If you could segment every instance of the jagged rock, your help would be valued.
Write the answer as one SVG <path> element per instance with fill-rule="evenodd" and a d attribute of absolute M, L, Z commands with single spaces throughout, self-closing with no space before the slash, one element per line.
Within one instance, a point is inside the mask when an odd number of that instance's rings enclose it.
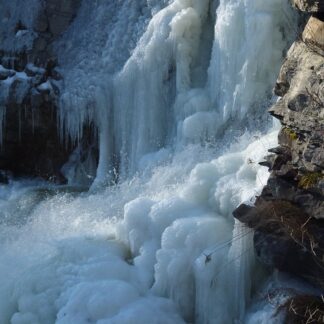
<path fill-rule="evenodd" d="M 315 149 L 313 154 L 311 156 L 311 163 L 317 166 L 322 169 L 324 169 L 324 151 L 320 148 L 316 148 L 318 149 Z"/>
<path fill-rule="evenodd" d="M 62 75 L 59 71 L 57 67 L 56 66 L 53 70 L 52 68 L 51 75 L 51 76 L 53 79 L 59 81 L 57 80 L 61 80 L 63 79 Z"/>
<path fill-rule="evenodd" d="M 324 2 L 321 0 L 292 0 L 294 5 L 299 9 L 303 11 L 315 13 L 313 12 L 323 12 L 324 10 Z"/>
<path fill-rule="evenodd" d="M 8 79 L 6 78 L 11 77 L 15 75 L 15 72 L 9 69 L 7 69 L 3 68 L 0 64 L 0 81 L 3 80 Z"/>
<path fill-rule="evenodd" d="M 0 153 L 0 169 L 13 171 L 15 175 L 40 176 L 44 178 L 62 182 L 64 178 L 60 173 L 61 167 L 67 160 L 74 147 L 67 148 L 63 146 L 58 135 L 57 105 L 60 88 L 59 80 L 63 79 L 57 68 L 57 61 L 52 52 L 52 44 L 68 27 L 75 16 L 80 5 L 80 0 L 44 0 L 39 7 L 39 12 L 34 12 L 34 19 L 30 25 L 23 25 L 21 21 L 12 21 L 16 16 L 10 13 L 11 7 L 7 5 L 8 14 L 6 20 L 8 26 L 15 25 L 14 29 L 4 29 L 1 35 L 0 50 L 0 104 L 5 114 L 2 149 Z M 2 7 L 6 0 L 0 0 L 0 7 Z"/>
<path fill-rule="evenodd" d="M 52 92 L 52 87 L 50 82 L 48 81 L 47 81 L 43 83 L 38 86 L 37 89 L 40 93 L 49 94 Z"/>
<path fill-rule="evenodd" d="M 322 55 L 324 54 L 324 22 L 319 19 L 315 17 L 310 17 L 310 18 L 307 24 L 302 35 L 303 40 L 307 45 L 312 47 L 315 51 L 319 50 Z"/>
<path fill-rule="evenodd" d="M 28 76 L 33 77 L 37 75 L 44 75 L 45 73 L 45 69 L 38 67 L 34 66 L 36 65 L 31 64 L 27 64 L 25 68 L 25 70 L 24 70 L 27 75 Z"/>
<path fill-rule="evenodd" d="M 324 238 L 324 221 L 315 219 L 310 217 L 299 207 L 291 202 L 279 199 L 269 201 L 259 198 L 254 207 L 242 205 L 234 212 L 234 216 L 242 222 L 255 229 L 254 244 L 257 256 L 262 263 L 268 266 L 299 276 L 316 285 L 319 285 L 324 288 L 323 256 Z"/>
<path fill-rule="evenodd" d="M 271 114 L 280 120 L 282 127 L 278 136 L 280 146 L 269 150 L 270 154 L 262 164 L 270 168 L 271 174 L 265 187 L 253 206 L 241 205 L 233 212 L 234 216 L 242 222 L 255 229 L 254 242 L 256 253 L 260 261 L 267 266 L 297 275 L 317 286 L 324 288 L 324 160 L 324 83 L 323 20 L 311 16 L 303 33 L 303 39 L 295 42 L 290 49 L 281 69 L 275 88 L 275 93 L 282 98 L 269 110 Z M 315 10 L 315 1 L 299 1 L 294 1 L 302 10 Z"/>
<path fill-rule="evenodd" d="M 268 151 L 271 153 L 274 153 L 278 155 L 283 154 L 289 154 L 289 151 L 286 147 L 278 146 L 277 147 L 269 149 Z"/>
<path fill-rule="evenodd" d="M 274 154 L 270 154 L 265 157 L 265 161 L 263 161 L 259 162 L 259 165 L 264 166 L 269 168 L 270 171 L 273 167 L 276 157 L 276 155 Z"/>
<path fill-rule="evenodd" d="M 284 127 L 279 135 L 279 144 L 290 149 L 293 163 L 309 172 L 321 171 L 318 168 L 322 165 L 321 158 L 324 148 L 324 144 L 322 139 L 324 135 L 324 125 L 323 121 L 324 113 L 324 57 L 311 49 L 304 42 L 296 42 L 289 51 L 288 58 L 283 65 L 276 88 L 283 97 L 270 109 L 270 113 L 281 120 Z M 285 91 L 283 91 L 283 87 L 279 84 L 285 84 Z"/>
<path fill-rule="evenodd" d="M 14 175 L 18 175 L 39 176 L 54 181 L 64 182 L 64 177 L 60 174 L 60 169 L 67 160 L 73 148 L 64 148 L 60 141 L 57 131 L 57 124 L 54 104 L 59 91 L 57 85 L 54 90 L 50 79 L 46 76 L 50 73 L 43 68 L 38 67 L 32 64 L 27 64 L 24 69 L 24 72 L 13 72 L 13 77 L 11 81 L 5 83 L 0 81 L 1 104 L 6 107 L 5 121 L 6 125 L 3 132 L 3 144 L 0 156 L 0 169 L 13 171 Z"/>

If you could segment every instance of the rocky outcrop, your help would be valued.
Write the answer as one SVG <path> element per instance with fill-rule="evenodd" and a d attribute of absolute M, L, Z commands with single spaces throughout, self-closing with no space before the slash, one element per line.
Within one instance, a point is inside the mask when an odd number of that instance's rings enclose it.
<path fill-rule="evenodd" d="M 295 203 L 300 203 L 308 214 L 316 218 L 324 217 L 324 201 L 314 199 L 315 195 L 324 196 L 324 161 L 323 157 L 324 151 L 324 120 L 324 57 L 315 51 L 304 42 L 296 42 L 289 51 L 287 60 L 283 65 L 275 89 L 276 94 L 283 96 L 270 110 L 271 114 L 280 119 L 283 126 L 279 134 L 279 141 L 280 147 L 277 156 L 272 156 L 267 159 L 273 158 L 273 163 L 268 164 L 273 173 L 274 178 L 287 179 L 293 181 L 296 189 L 291 196 Z M 302 203 L 297 199 L 302 196 Z"/>
<path fill-rule="evenodd" d="M 323 56 L 324 54 L 324 26 L 323 21 L 316 17 L 310 17 L 302 35 L 302 39 L 303 41 L 308 47 L 309 48 Z"/>
<path fill-rule="evenodd" d="M 281 69 L 274 91 L 280 98 L 270 110 L 271 114 L 280 120 L 282 127 L 279 134 L 279 146 L 270 150 L 266 160 L 260 164 L 270 168 L 271 174 L 267 184 L 253 207 L 243 204 L 234 212 L 234 216 L 255 230 L 254 239 L 254 244 L 257 256 L 262 263 L 271 268 L 275 268 L 292 274 L 302 278 L 324 291 L 324 50 L 323 33 L 324 23 L 320 15 L 310 16 L 300 39 L 293 44 Z M 322 1 L 294 0 L 295 5 L 301 10 L 318 13 L 323 10 Z"/>
<path fill-rule="evenodd" d="M 54 179 L 60 182 L 64 180 L 60 172 L 61 167 L 67 160 L 74 147 L 63 146 L 58 134 L 57 105 L 62 78 L 57 65 L 57 61 L 52 49 L 52 44 L 67 28 L 75 16 L 80 4 L 80 0 L 48 0 L 40 2 L 33 19 L 25 22 L 23 12 L 19 14 L 19 8 L 13 6 L 15 2 L 10 4 L 0 0 L 3 18 L 4 25 L 0 30 L 0 88 L 0 120 L 2 128 L 2 141 L 0 155 L 0 169 L 9 170 L 17 175 L 40 176 L 47 179 Z"/>
<path fill-rule="evenodd" d="M 293 3 L 295 7 L 303 11 L 308 12 L 314 13 L 323 12 L 324 10 L 324 4 L 323 0 L 292 0 Z"/>
<path fill-rule="evenodd" d="M 0 169 L 5 170 L 9 170 L 16 175 L 26 175 L 37 176 L 61 182 L 63 179 L 60 173 L 60 167 L 68 158 L 69 150 L 62 147 L 58 134 L 57 127 L 56 100 L 58 93 L 58 84 L 59 80 L 55 80 L 52 75 L 50 70 L 37 67 L 28 63 L 22 73 L 12 69 L 6 69 L 0 64 L 0 70 L 5 77 L 0 82 L 0 106 L 2 110 L 3 118 L 3 124 L 1 132 L 3 140 L 0 155 Z"/>

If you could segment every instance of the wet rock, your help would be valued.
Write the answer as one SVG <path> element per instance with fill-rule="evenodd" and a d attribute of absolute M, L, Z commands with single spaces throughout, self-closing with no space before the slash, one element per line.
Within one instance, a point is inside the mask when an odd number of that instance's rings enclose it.
<path fill-rule="evenodd" d="M 40 93 L 46 94 L 50 94 L 52 91 L 52 87 L 50 82 L 48 81 L 47 81 L 43 83 L 38 86 L 37 89 Z"/>
<path fill-rule="evenodd" d="M 8 173 L 2 170 L 0 170 L 0 184 L 8 184 L 9 182 L 9 177 Z"/>
<path fill-rule="evenodd" d="M 42 12 L 40 13 L 39 13 L 34 23 L 34 30 L 38 32 L 46 32 L 48 28 L 48 20 L 47 16 L 43 14 L 43 12 Z"/>
<path fill-rule="evenodd" d="M 9 69 L 7 69 L 3 68 L 0 64 L 0 81 L 3 80 L 4 80 L 15 75 L 15 72 Z"/>
<path fill-rule="evenodd" d="M 33 88 L 30 95 L 31 106 L 36 109 L 40 108 L 41 106 L 44 102 L 42 94 L 39 92 L 34 88 Z"/>
<path fill-rule="evenodd" d="M 48 44 L 46 40 L 47 39 L 41 38 L 43 37 L 39 37 L 35 40 L 34 45 L 34 49 L 37 51 L 41 52 L 45 50 Z"/>
<path fill-rule="evenodd" d="M 69 26 L 76 14 L 80 5 L 80 0 L 44 0 L 39 8 L 39 12 L 35 14 L 35 18 L 32 26 L 26 26 L 20 21 L 13 21 L 8 23 L 15 25 L 15 29 L 4 31 L 3 37 L 9 47 L 6 47 L 1 40 L 0 45 L 0 103 L 6 113 L 5 116 L 2 149 L 0 153 L 0 169 L 11 170 L 16 175 L 38 176 L 58 182 L 63 183 L 65 179 L 60 172 L 61 167 L 68 160 L 70 153 L 75 149 L 72 145 L 68 148 L 62 144 L 58 134 L 57 105 L 60 88 L 59 80 L 63 79 L 57 68 L 57 60 L 52 51 L 52 44 Z M 8 14 L 7 20 L 15 19 L 15 15 Z"/>
<path fill-rule="evenodd" d="M 49 25 L 49 31 L 53 34 L 54 38 L 64 32 L 71 22 L 75 16 L 80 5 L 80 0 L 46 0 L 46 16 L 48 17 Z"/>
<path fill-rule="evenodd" d="M 24 68 L 23 72 L 13 72 L 14 76 L 10 82 L 4 81 L 0 81 L 1 103 L 5 108 L 6 112 L 5 117 L 5 127 L 3 133 L 3 142 L 2 149 L 0 153 L 0 168 L 4 170 L 9 170 L 13 172 L 15 176 L 24 175 L 42 177 L 49 180 L 61 183 L 65 182 L 64 176 L 60 172 L 61 167 L 68 159 L 73 147 L 67 148 L 63 146 L 59 137 L 58 132 L 56 108 L 55 104 L 59 93 L 59 89 L 57 85 L 54 92 L 50 77 L 48 78 L 49 70 L 28 63 Z M 49 65 L 53 69 L 53 60 Z"/>
<path fill-rule="evenodd" d="M 62 75 L 57 67 L 56 67 L 52 69 L 51 76 L 54 80 L 61 80 L 63 79 Z"/>
<path fill-rule="evenodd" d="M 37 67 L 33 64 L 27 64 L 24 70 L 28 77 L 33 77 L 37 75 L 44 75 L 45 73 L 45 69 L 38 67 Z"/>

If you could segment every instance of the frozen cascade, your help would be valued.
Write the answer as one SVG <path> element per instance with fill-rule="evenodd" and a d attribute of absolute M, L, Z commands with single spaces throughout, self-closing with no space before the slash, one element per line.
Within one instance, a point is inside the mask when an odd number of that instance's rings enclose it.
<path fill-rule="evenodd" d="M 258 165 L 268 148 L 276 144 L 277 130 L 253 142 L 253 137 L 246 135 L 219 158 L 204 163 L 211 152 L 198 146 L 192 146 L 177 154 L 166 164 L 155 167 L 150 175 L 124 182 L 94 194 L 69 192 L 69 188 L 58 190 L 43 183 L 13 182 L 7 187 L 1 187 L 1 214 L 0 237 L 1 244 L 0 265 L 0 323 L 88 323 L 183 323 L 183 317 L 189 322 L 206 323 L 231 323 L 232 318 L 239 319 L 242 315 L 241 304 L 245 295 L 249 295 L 249 261 L 248 236 L 242 235 L 239 226 L 234 232 L 233 243 L 231 248 L 233 222 L 231 212 L 240 202 L 248 200 L 255 195 L 255 190 L 260 190 L 268 175 L 266 169 Z M 210 262 L 205 258 L 212 252 Z M 239 152 L 239 147 L 247 147 Z M 243 268 L 240 263 L 247 263 Z"/>
<path fill-rule="evenodd" d="M 215 28 L 215 39 L 213 47 L 213 55 L 209 71 L 210 79 L 209 89 L 213 105 L 218 106 L 222 124 L 231 119 L 231 123 L 237 119 L 241 121 L 245 116 L 252 120 L 264 112 L 260 107 L 264 104 L 265 98 L 269 97 L 269 93 L 277 77 L 272 68 L 279 66 L 283 55 L 282 51 L 287 41 L 284 33 L 288 34 L 294 21 L 289 12 L 289 2 L 280 0 L 268 1 L 254 1 L 220 0 Z M 267 45 L 271 43 L 271 51 Z"/>
<path fill-rule="evenodd" d="M 271 97 L 271 90 L 276 78 L 274 70 L 279 69 L 288 36 L 292 21 L 286 18 L 292 16 L 288 1 L 279 0 L 268 2 L 252 0 L 241 0 L 221 1 L 216 11 L 217 1 L 173 0 L 168 5 L 162 0 L 159 6 L 153 1 L 140 1 L 108 2 L 104 4 L 83 2 L 80 13 L 57 47 L 66 82 L 62 99 L 61 112 L 62 128 L 75 139 L 81 136 L 83 123 L 94 119 L 99 129 L 108 125 L 102 123 L 109 114 L 111 121 L 109 129 L 105 129 L 106 137 L 100 136 L 106 148 L 100 153 L 118 156 L 119 165 L 119 175 L 125 178 L 138 170 L 140 160 L 145 154 L 149 154 L 169 145 L 215 140 L 226 127 L 240 132 L 243 124 L 252 128 L 264 126 L 259 120 L 265 120 L 264 109 L 259 108 Z M 100 158 L 109 165 L 99 164 L 98 174 L 101 179 L 112 166 L 108 158 Z M 86 36 L 76 35 L 81 28 L 87 30 Z M 114 20 L 109 16 L 115 15 L 119 18 Z M 210 66 L 205 64 L 210 60 Z M 213 29 L 215 23 L 214 40 Z"/>
<path fill-rule="evenodd" d="M 196 260 L 196 281 L 199 285 L 196 294 L 197 305 L 196 303 L 197 323 L 240 323 L 244 322 L 245 313 L 250 297 L 253 266 L 253 236 L 252 231 L 236 221 L 231 239 L 227 245 L 231 245 L 229 251 L 222 245 L 211 251 L 207 250 L 201 257 Z M 224 291 L 228 292 L 227 299 L 235 301 L 234 303 L 223 303 Z M 214 259 L 221 256 L 227 261 L 220 266 L 218 261 Z"/>
<path fill-rule="evenodd" d="M 4 126 L 4 122 L 6 114 L 6 108 L 4 106 L 0 106 L 0 145 L 4 144 L 3 143 L 3 135 L 2 131 L 3 131 L 5 124 Z"/>
<path fill-rule="evenodd" d="M 268 171 L 258 164 L 266 154 L 267 149 L 276 145 L 277 128 L 264 118 L 266 102 L 271 99 L 271 90 L 292 32 L 287 18 L 295 19 L 285 0 L 198 0 L 161 0 L 83 1 L 72 25 L 55 45 L 65 82 L 62 87 L 60 111 L 61 131 L 75 140 L 81 139 L 84 124 L 93 122 L 98 129 L 100 156 L 95 184 L 98 190 L 81 193 L 70 187 L 56 188 L 44 183 L 22 180 L 0 187 L 0 323 L 25 324 L 81 324 L 85 323 L 112 324 L 174 324 L 179 323 L 216 324 L 244 322 L 251 295 L 253 264 L 252 232 L 233 220 L 232 212 L 241 202 L 252 201 L 268 179 Z M 103 186 L 114 179 L 113 169 L 118 161 L 119 183 L 113 186 Z"/>

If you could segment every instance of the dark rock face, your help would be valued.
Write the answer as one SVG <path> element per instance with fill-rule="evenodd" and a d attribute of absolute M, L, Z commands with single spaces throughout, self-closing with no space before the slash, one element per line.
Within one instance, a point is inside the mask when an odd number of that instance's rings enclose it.
<path fill-rule="evenodd" d="M 40 13 L 38 20 L 36 25 L 38 29 L 45 30 L 48 28 L 50 33 L 55 37 L 59 36 L 63 32 L 65 31 L 75 16 L 80 5 L 80 0 L 47 0 L 45 4 L 44 13 Z"/>
<path fill-rule="evenodd" d="M 262 164 L 270 169 L 271 175 L 261 194 L 257 199 L 254 207 L 242 205 L 234 212 L 234 216 L 250 227 L 255 229 L 254 242 L 256 253 L 261 262 L 266 265 L 298 276 L 323 289 L 324 289 L 324 69 L 323 34 L 324 22 L 316 16 L 310 18 L 306 26 L 301 39 L 293 44 L 281 69 L 275 88 L 275 93 L 282 98 L 270 109 L 270 113 L 281 121 L 282 126 L 279 136 L 279 147 L 271 149 Z M 322 8 L 322 1 L 302 1 L 295 0 L 295 4 L 302 10 L 319 12 Z"/>
<path fill-rule="evenodd" d="M 61 80 L 56 58 L 52 52 L 52 43 L 66 30 L 76 14 L 80 4 L 80 0 L 47 0 L 42 3 L 35 15 L 32 26 L 25 26 L 21 20 L 10 21 L 19 17 L 8 10 L 5 16 L 9 29 L 0 30 L 0 36 L 5 40 L 0 46 L 0 120 L 2 119 L 2 143 L 0 153 L 0 169 L 12 171 L 14 175 L 38 176 L 61 182 L 65 180 L 60 171 L 61 167 L 68 159 L 73 147 L 68 148 L 62 144 L 58 134 L 57 104 Z M 9 47 L 11 38 L 16 42 L 12 48 Z M 4 0 L 0 0 L 1 8 L 6 6 L 1 4 Z"/>
<path fill-rule="evenodd" d="M 255 229 L 254 240 L 255 249 L 257 256 L 262 263 L 269 267 L 274 267 L 281 271 L 287 272 L 303 278 L 324 289 L 324 274 L 322 266 L 324 242 L 324 219 L 320 220 L 311 217 L 307 214 L 296 204 L 288 200 L 284 200 L 261 196 L 257 201 L 254 207 L 242 205 L 235 211 L 234 216 L 251 227 Z"/>
<path fill-rule="evenodd" d="M 60 174 L 60 167 L 67 159 L 69 154 L 69 150 L 63 147 L 57 134 L 56 108 L 51 104 L 49 93 L 35 93 L 31 92 L 27 93 L 22 103 L 11 101 L 7 105 L 6 124 L 3 130 L 3 146 L 0 152 L 0 169 L 5 170 L 10 170 L 15 176 L 37 176 L 56 181 L 62 182 L 63 178 Z"/>

